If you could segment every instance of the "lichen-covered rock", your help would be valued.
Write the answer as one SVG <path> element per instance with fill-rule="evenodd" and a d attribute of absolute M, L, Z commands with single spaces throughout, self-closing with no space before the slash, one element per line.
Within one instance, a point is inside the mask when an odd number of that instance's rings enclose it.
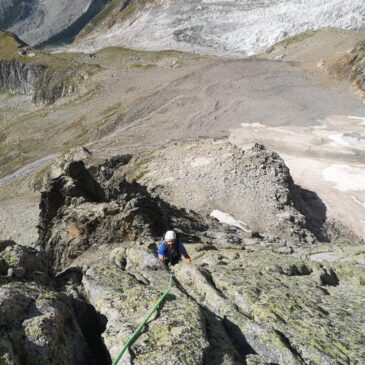
<path fill-rule="evenodd" d="M 306 252 L 301 249 L 291 254 L 276 254 L 269 248 L 262 247 L 251 252 L 232 250 L 210 250 L 193 253 L 197 258 L 194 266 L 178 265 L 174 269 L 177 278 L 186 291 L 199 302 L 221 316 L 230 320 L 238 327 L 242 337 L 246 339 L 255 352 L 268 362 L 277 362 L 281 364 L 303 363 L 334 364 L 360 363 L 365 355 L 362 345 L 365 333 L 359 328 L 359 324 L 364 322 L 365 312 L 361 304 L 365 297 L 365 289 L 362 279 L 365 271 L 362 265 L 357 263 L 356 257 L 361 250 L 361 245 L 355 249 L 347 248 L 350 252 L 347 261 L 342 263 L 319 261 L 320 256 L 314 254 L 312 260 L 307 258 Z M 322 279 L 325 272 L 327 281 Z M 342 257 L 345 256 L 342 246 Z"/>
<path fill-rule="evenodd" d="M 81 332 L 69 300 L 65 295 L 58 293 L 55 289 L 55 284 L 48 274 L 48 264 L 45 254 L 29 247 L 20 246 L 11 241 L 0 241 L 0 365 L 26 365 L 97 364 Z"/>
<path fill-rule="evenodd" d="M 149 312 L 169 283 L 169 275 L 154 253 L 150 251 L 145 247 L 135 248 L 135 242 L 115 248 L 109 256 L 105 248 L 93 252 L 92 257 L 87 253 L 76 260 L 73 265 L 82 265 L 88 267 L 81 280 L 90 301 L 100 314 L 108 318 L 106 329 L 102 336 L 112 357 L 115 358 L 122 346 L 138 325 Z M 240 355 L 232 344 L 220 320 L 211 312 L 202 308 L 179 289 L 178 283 L 174 282 L 171 293 L 163 303 L 157 312 L 148 323 L 145 329 L 123 358 L 121 364 L 138 364 L 143 365 L 164 364 L 168 365 L 175 364 L 237 365 L 242 363 Z M 126 261 L 126 266 L 118 267 L 116 260 Z"/>
<path fill-rule="evenodd" d="M 40 364 L 89 364 L 91 360 L 87 345 L 75 320 L 71 307 L 66 298 L 53 291 L 30 284 L 13 282 L 0 287 L 0 334 L 1 342 L 0 361 L 11 361 L 8 363 L 27 365 Z"/>
<path fill-rule="evenodd" d="M 365 294 L 362 246 L 327 246 L 329 253 L 323 253 L 321 246 L 301 247 L 289 252 L 280 250 L 277 244 L 262 242 L 246 250 L 201 244 L 189 244 L 188 249 L 193 259 L 193 264 L 178 264 L 172 268 L 175 275 L 173 288 L 171 294 L 123 359 L 122 364 L 173 364 L 236 365 L 244 363 L 253 364 L 337 364 L 360 363 L 364 355 L 363 347 L 364 333 L 358 325 L 364 323 L 365 313 L 362 307 Z M 168 274 L 156 256 L 155 248 L 134 242 L 92 247 L 69 266 L 84 271 L 81 282 L 86 295 L 96 310 L 108 319 L 102 337 L 113 359 L 128 337 L 143 319 L 166 287 L 168 282 Z M 344 262 L 336 262 L 340 254 Z"/>

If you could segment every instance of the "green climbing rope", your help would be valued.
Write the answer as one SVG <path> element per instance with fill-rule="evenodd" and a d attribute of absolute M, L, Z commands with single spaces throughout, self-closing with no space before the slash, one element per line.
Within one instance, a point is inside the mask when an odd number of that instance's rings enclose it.
<path fill-rule="evenodd" d="M 118 364 L 125 352 L 134 342 L 135 341 L 145 325 L 163 301 L 170 292 L 172 285 L 172 273 L 170 273 L 169 284 L 167 289 L 166 290 L 160 297 L 154 306 L 145 318 L 139 325 L 133 333 L 128 339 L 117 356 L 112 364 L 113 365 L 118 365 Z"/>

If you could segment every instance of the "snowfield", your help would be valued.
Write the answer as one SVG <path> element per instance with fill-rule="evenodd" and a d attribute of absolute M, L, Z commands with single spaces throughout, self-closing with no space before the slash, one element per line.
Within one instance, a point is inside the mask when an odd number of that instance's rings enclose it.
<path fill-rule="evenodd" d="M 361 29 L 365 23 L 365 0 L 359 0 L 259 0 L 248 0 L 238 1 L 234 0 L 216 1 L 208 0 L 192 1 L 173 0 L 155 2 L 153 6 L 145 7 L 142 11 L 123 21 L 120 21 L 107 30 L 102 24 L 80 41 L 73 49 L 90 52 L 109 46 L 122 46 L 136 49 L 151 50 L 174 49 L 184 51 L 190 51 L 208 54 L 237 56 L 257 54 L 264 51 L 277 42 L 283 39 L 308 30 L 314 30 L 325 27 L 336 27 L 346 29 Z"/>
<path fill-rule="evenodd" d="M 336 189 L 340 191 L 365 191 L 365 169 L 352 167 L 348 165 L 342 164 L 334 164 L 329 167 L 325 169 L 322 173 L 323 178 L 327 181 L 334 183 Z"/>

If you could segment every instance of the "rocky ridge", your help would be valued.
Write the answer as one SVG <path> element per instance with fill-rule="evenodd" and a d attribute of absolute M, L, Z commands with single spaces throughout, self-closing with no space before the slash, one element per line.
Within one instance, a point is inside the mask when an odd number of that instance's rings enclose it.
<path fill-rule="evenodd" d="M 314 237 L 306 227 L 305 217 L 294 208 L 297 195 L 295 186 L 288 169 L 281 158 L 276 153 L 266 150 L 264 146 L 256 144 L 244 150 L 222 140 L 215 140 L 208 139 L 188 142 L 173 142 L 163 147 L 144 153 L 134 155 L 129 164 L 120 171 L 130 181 L 134 180 L 147 187 L 148 190 L 174 205 L 208 215 L 215 209 L 227 213 L 246 224 L 249 230 L 272 239 L 286 240 L 298 244 L 314 242 Z"/>
<path fill-rule="evenodd" d="M 0 246 L 0 319 L 0 360 L 2 364 L 110 364 L 122 345 L 167 285 L 169 273 L 156 257 L 156 244 L 164 231 L 172 227 L 181 235 L 193 260 L 192 264 L 181 263 L 173 267 L 174 281 L 172 292 L 123 359 L 122 364 L 169 364 L 235 365 L 242 364 L 360 364 L 364 356 L 363 343 L 365 263 L 363 245 L 339 243 L 333 244 L 300 243 L 288 237 L 280 241 L 271 241 L 260 235 L 253 237 L 240 229 L 220 223 L 206 215 L 177 207 L 139 183 L 125 179 L 138 158 L 130 155 L 117 156 L 105 161 L 96 160 L 87 149 L 80 149 L 60 158 L 44 175 L 37 249 L 18 245 L 11 241 L 1 241 Z M 266 157 L 270 152 L 256 146 L 244 154 Z M 210 145 L 213 152 L 216 147 L 214 140 L 200 141 L 203 151 Z M 227 143 L 218 143 L 220 154 L 233 151 Z M 268 182 L 263 175 L 255 184 L 267 188 Z M 199 148 L 198 141 L 185 143 L 186 148 Z M 280 162 L 279 157 L 271 155 L 276 161 L 266 161 L 267 167 Z M 238 171 L 242 167 L 235 158 L 226 156 L 226 160 L 235 160 Z"/>

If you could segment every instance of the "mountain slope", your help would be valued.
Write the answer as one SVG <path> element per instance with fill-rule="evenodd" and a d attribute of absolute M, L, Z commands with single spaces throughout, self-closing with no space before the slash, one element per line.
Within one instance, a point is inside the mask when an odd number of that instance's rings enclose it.
<path fill-rule="evenodd" d="M 101 7 L 108 0 L 80 0 L 76 1 L 66 0 L 61 1 L 55 0 L 4 0 L 0 5 L 0 27 L 12 31 L 29 44 L 34 45 L 49 41 L 53 42 L 71 38 L 82 28 L 83 28 L 94 15 L 98 13 Z"/>
<path fill-rule="evenodd" d="M 355 31 L 343 30 L 332 28 L 326 28 L 318 31 L 308 31 L 286 39 L 276 44 L 265 53 L 255 56 L 255 58 L 294 62 L 302 66 L 309 71 L 329 75 L 336 79 L 343 79 L 351 82 L 360 96 L 365 96 L 365 31 Z"/>
<path fill-rule="evenodd" d="M 334 72 L 340 77 L 352 81 L 354 86 L 359 90 L 360 95 L 365 96 L 365 40 L 363 40 L 345 54 L 338 57 L 331 59 L 327 67 L 330 71 Z"/>
<path fill-rule="evenodd" d="M 287 37 L 305 31 L 330 26 L 347 29 L 359 29 L 364 25 L 365 3 L 361 0 L 357 0 L 345 2 L 338 0 L 307 0 L 299 2 L 292 0 L 279 1 L 275 0 L 253 1 L 247 0 L 238 2 L 233 0 L 223 1 L 184 1 L 178 0 L 168 1 L 132 1 L 125 7 L 126 0 L 114 0 L 107 7 L 95 20 L 92 28 L 88 27 L 77 39 L 76 48 L 87 51 L 92 51 L 107 46 L 116 45 L 147 50 L 174 49 L 221 55 L 249 55 L 263 51 L 275 43 Z M 121 11 L 112 11 L 117 8 Z"/>
<path fill-rule="evenodd" d="M 234 143 L 239 145 L 255 141 L 267 146 L 283 155 L 287 164 L 294 158 L 304 155 L 311 158 L 313 163 L 327 158 L 323 165 L 308 168 L 310 181 L 316 172 L 316 187 L 306 186 L 307 180 L 301 180 L 301 185 L 317 192 L 319 182 L 324 184 L 320 195 L 327 206 L 333 202 L 341 202 L 337 195 L 341 194 L 347 205 L 344 216 L 344 203 L 333 205 L 326 213 L 327 217 L 339 219 L 365 238 L 363 204 L 365 200 L 364 190 L 341 193 L 320 174 L 340 164 L 347 164 L 353 181 L 361 177 L 364 155 L 362 138 L 365 132 L 359 119 L 349 119 L 345 116 L 365 118 L 364 103 L 351 92 L 348 83 L 328 81 L 320 81 L 317 74 L 307 74 L 303 69 L 284 62 L 251 59 L 227 60 L 211 57 L 204 57 L 176 52 L 144 52 L 110 48 L 89 55 L 79 54 L 56 54 L 51 56 L 72 58 L 75 67 L 85 64 L 92 67 L 100 67 L 98 72 L 78 83 L 77 92 L 46 107 L 34 109 L 34 105 L 25 102 L 23 95 L 9 96 L 4 93 L 0 95 L 1 114 L 0 133 L 1 144 L 0 155 L 0 192 L 1 205 L 0 214 L 4 216 L 0 229 L 8 233 L 1 237 L 18 238 L 20 231 L 10 218 L 15 215 L 16 221 L 21 222 L 13 207 L 18 205 L 10 197 L 15 188 L 7 182 L 33 171 L 56 153 L 62 152 L 73 146 L 84 145 L 103 154 L 141 150 L 164 144 L 170 140 L 183 140 L 200 136 L 219 137 L 234 135 L 245 136 L 245 141 L 234 137 Z M 318 129 L 321 120 L 332 119 L 334 115 L 341 116 L 337 123 L 328 123 L 326 129 Z M 242 124 L 249 127 L 250 133 L 245 128 L 244 133 L 236 131 Z M 350 146 L 338 148 L 333 138 L 340 143 L 345 142 Z M 21 219 L 22 224 L 28 228 L 30 224 Z M 30 63 L 36 58 L 25 57 Z M 296 184 L 299 175 L 293 174 Z M 256 126 L 267 125 L 266 129 Z"/>

